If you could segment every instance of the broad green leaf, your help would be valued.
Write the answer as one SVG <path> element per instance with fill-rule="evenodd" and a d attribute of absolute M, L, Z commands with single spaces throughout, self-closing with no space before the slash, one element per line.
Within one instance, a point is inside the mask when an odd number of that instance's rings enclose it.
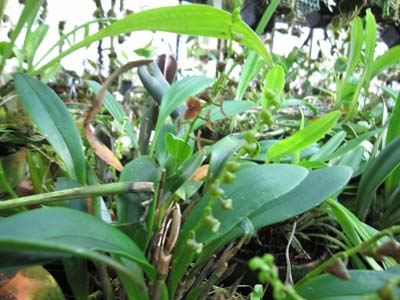
<path fill-rule="evenodd" d="M 282 195 L 287 193 L 301 183 L 308 173 L 306 169 L 300 167 L 289 165 L 261 165 L 259 166 L 244 168 L 236 172 L 236 177 L 239 179 L 230 184 L 225 184 L 221 186 L 225 191 L 224 197 L 228 198 L 232 198 L 232 203 L 233 209 L 226 211 L 222 210 L 218 201 L 212 206 L 213 214 L 221 223 L 221 227 L 217 233 L 212 234 L 209 229 L 204 226 L 196 232 L 196 237 L 199 241 L 207 243 L 221 237 L 228 232 L 243 219 L 250 216 L 258 211 L 267 203 L 276 200 Z M 201 205 L 197 205 L 194 209 L 188 219 L 195 218 L 201 215 Z M 207 203 L 210 200 L 206 196 L 199 204 L 203 202 Z"/>
<path fill-rule="evenodd" d="M 305 148 L 310 146 L 314 143 L 321 139 L 336 123 L 340 115 L 340 111 L 333 111 L 323 116 L 314 122 L 287 138 L 278 142 L 270 147 L 266 155 L 266 160 L 269 161 L 276 159 L 282 156 L 296 151 L 300 151 Z"/>
<path fill-rule="evenodd" d="M 394 107 L 392 111 L 388 126 L 386 140 L 386 144 L 390 143 L 393 139 L 400 135 L 400 93 L 399 93 Z M 386 196 L 389 197 L 395 189 L 400 183 L 400 168 L 396 168 L 388 177 L 385 182 L 385 186 Z"/>
<path fill-rule="evenodd" d="M 229 232 L 243 220 L 260 209 L 264 205 L 270 201 L 273 201 L 296 187 L 306 176 L 308 172 L 306 169 L 297 166 L 289 165 L 277 165 L 259 165 L 243 167 L 236 172 L 236 177 L 241 179 L 228 184 L 221 185 L 225 192 L 223 197 L 232 199 L 232 210 L 222 210 L 220 206 L 220 201 L 215 201 L 212 210 L 214 217 L 218 219 L 221 223 L 219 230 L 215 233 L 211 232 L 209 228 L 203 224 L 204 212 L 209 205 L 210 201 L 210 197 L 208 193 L 197 203 L 185 221 L 174 252 L 173 267 L 174 271 L 170 278 L 172 295 L 177 286 L 192 260 L 194 253 L 186 248 L 186 243 L 190 236 L 192 230 L 198 228 L 195 233 L 197 241 L 207 244 L 213 241 L 222 239 Z"/>
<path fill-rule="evenodd" d="M 113 117 L 118 123 L 120 127 L 125 129 L 127 134 L 131 141 L 132 146 L 137 149 L 138 147 L 138 143 L 136 134 L 131 123 L 122 106 L 116 100 L 111 93 L 107 91 L 104 98 L 104 105 L 106 109 L 110 112 Z M 95 94 L 98 94 L 102 86 L 98 83 L 89 79 L 87 82 L 89 87 L 93 90 Z"/>
<path fill-rule="evenodd" d="M 220 106 L 213 105 L 202 109 L 200 116 L 205 119 L 209 112 L 211 126 L 213 122 L 224 119 L 228 117 L 234 116 L 256 107 L 256 104 L 250 101 L 244 101 L 224 100 L 222 108 L 222 112 Z M 197 119 L 194 125 L 194 129 L 196 129 L 207 122 L 203 119 Z"/>
<path fill-rule="evenodd" d="M 48 141 L 55 149 L 58 154 L 64 162 L 65 168 L 69 175 L 83 185 L 86 184 L 86 164 L 84 155 L 82 142 L 77 128 L 73 120 L 71 115 L 62 101 L 51 89 L 41 82 L 25 74 L 17 74 L 14 76 L 15 82 L 15 86 L 19 99 L 31 118 L 46 137 Z"/>
<path fill-rule="evenodd" d="M 372 69 L 371 78 L 372 78 L 387 68 L 399 63 L 400 61 L 400 45 L 391 48 L 383 54 L 376 59 L 374 65 Z"/>
<path fill-rule="evenodd" d="M 186 142 L 182 139 L 175 136 L 171 133 L 167 133 L 165 136 L 165 146 L 169 153 L 176 158 L 177 158 L 179 164 L 183 162 L 189 158 L 192 154 L 193 150 L 191 146 Z"/>
<path fill-rule="evenodd" d="M 397 279 L 400 271 L 400 267 L 398 266 L 385 271 L 355 270 L 351 270 L 349 271 L 351 278 L 350 280 L 342 280 L 328 274 L 325 274 L 312 279 L 301 285 L 295 287 L 296 291 L 303 297 L 307 299 L 320 300 L 362 300 L 369 299 L 370 296 L 377 293 L 379 289 L 386 285 L 388 281 Z M 400 298 L 400 290 L 395 288 L 395 294 Z"/>
<path fill-rule="evenodd" d="M 359 184 L 356 202 L 356 214 L 361 220 L 365 219 L 375 196 L 375 192 L 384 180 L 389 176 L 390 172 L 400 164 L 400 151 L 398 151 L 400 144 L 400 136 L 391 141 L 367 167 L 362 176 Z"/>
<path fill-rule="evenodd" d="M 177 107 L 186 101 L 189 96 L 193 96 L 208 87 L 213 83 L 212 79 L 200 76 L 195 76 L 191 77 L 186 77 L 181 80 L 177 81 L 171 85 L 164 95 L 161 102 L 159 113 L 155 129 L 154 139 L 150 151 L 150 155 L 154 152 L 154 148 L 156 144 L 157 139 L 161 129 L 167 118 Z"/>
<path fill-rule="evenodd" d="M 287 193 L 279 197 L 266 202 L 249 216 L 250 221 L 256 230 L 260 229 L 273 224 L 284 221 L 300 214 L 318 205 L 333 195 L 341 191 L 350 179 L 351 175 L 351 171 L 348 167 L 336 166 L 310 171 L 305 179 L 298 185 Z M 239 226 L 236 227 L 220 239 L 212 242 L 209 246 L 205 248 L 199 260 L 201 261 L 235 238 L 240 237 L 243 233 L 243 229 Z M 253 192 L 249 193 L 249 197 L 257 197 L 258 190 L 254 190 Z"/>
<path fill-rule="evenodd" d="M 206 36 L 227 39 L 234 39 L 239 41 L 239 43 L 257 52 L 268 64 L 272 65 L 272 61 L 263 43 L 254 31 L 253 31 L 239 18 L 233 18 L 231 14 L 223 10 L 204 5 L 196 5 L 182 5 L 156 8 L 129 15 L 120 20 L 116 21 L 94 34 L 75 44 L 39 69 L 36 73 L 40 73 L 54 63 L 73 52 L 81 48 L 86 47 L 99 40 L 109 37 L 141 30 L 161 31 L 198 36 Z"/>
<path fill-rule="evenodd" d="M 345 131 L 341 131 L 337 133 L 321 146 L 320 150 L 311 156 L 309 160 L 312 161 L 317 161 L 322 162 L 327 160 L 328 155 L 329 155 L 335 151 L 340 145 L 342 143 L 346 136 L 346 132 Z"/>
<path fill-rule="evenodd" d="M 147 261 L 144 255 L 132 240 L 119 230 L 90 215 L 72 209 L 62 208 L 43 208 L 22 213 L 0 220 L 0 251 L 13 251 L 14 255 L 27 251 L 31 251 L 31 264 L 35 263 L 37 253 L 41 260 L 49 254 L 51 260 L 54 255 L 75 256 L 92 260 L 103 263 L 128 276 L 133 284 L 145 289 L 145 285 L 139 276 L 126 269 L 121 263 L 101 253 L 103 252 L 110 253 L 117 257 L 129 259 L 141 265 L 150 277 L 154 276 L 154 269 Z M 8 260 L 5 256 L 1 255 L 1 261 Z"/>

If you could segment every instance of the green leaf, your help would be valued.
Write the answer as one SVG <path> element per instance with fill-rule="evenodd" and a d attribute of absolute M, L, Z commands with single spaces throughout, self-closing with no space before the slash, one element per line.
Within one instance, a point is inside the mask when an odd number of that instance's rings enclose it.
<path fill-rule="evenodd" d="M 251 109 L 256 107 L 256 104 L 250 101 L 245 101 L 225 100 L 223 103 L 222 112 L 220 106 L 213 105 L 202 109 L 200 116 L 205 119 L 208 112 L 209 111 L 210 116 L 210 123 L 220 120 L 237 115 Z M 196 119 L 194 126 L 194 130 L 206 123 L 204 119 Z"/>
<path fill-rule="evenodd" d="M 165 136 L 165 146 L 169 153 L 176 158 L 177 158 L 179 164 L 183 162 L 189 158 L 192 154 L 193 150 L 191 146 L 182 139 L 177 137 L 171 133 L 167 133 Z"/>
<path fill-rule="evenodd" d="M 87 300 L 89 296 L 89 270 L 88 272 L 86 261 L 80 258 L 72 257 L 73 258 L 64 259 L 63 262 L 64 270 L 66 274 L 69 285 L 74 295 L 75 299 L 80 300 Z"/>
<path fill-rule="evenodd" d="M 399 93 L 394 107 L 392 111 L 388 126 L 386 140 L 386 144 L 390 143 L 393 139 L 400 135 L 400 93 Z M 385 187 L 386 197 L 390 196 L 395 189 L 400 183 L 400 168 L 396 168 L 388 177 L 385 182 Z"/>
<path fill-rule="evenodd" d="M 116 21 L 92 35 L 77 43 L 40 68 L 36 73 L 41 73 L 42 71 L 71 53 L 81 48 L 86 47 L 99 40 L 109 37 L 141 30 L 160 31 L 171 32 L 196 36 L 206 36 L 227 39 L 231 39 L 235 38 L 241 44 L 257 52 L 270 65 L 273 63 L 263 43 L 254 31 L 253 31 L 242 21 L 238 18 L 233 20 L 232 15 L 226 11 L 203 5 L 179 5 L 175 6 L 163 7 L 147 10 L 129 15 L 120 20 Z"/>
<path fill-rule="evenodd" d="M 279 96 L 282 92 L 284 88 L 285 82 L 285 73 L 282 67 L 278 65 L 276 66 L 275 66 L 270 70 L 268 72 L 265 79 L 263 89 L 262 106 L 264 110 L 268 109 L 268 104 L 269 98 L 266 94 L 266 92 L 273 95 L 273 97 Z"/>
<path fill-rule="evenodd" d="M 118 224 L 127 234 L 133 238 L 133 239 L 141 249 L 144 249 L 147 235 L 142 218 L 147 216 L 146 213 L 149 203 L 146 208 L 143 203 L 152 199 L 152 195 L 144 193 L 131 193 L 129 194 L 124 194 L 119 196 L 119 200 L 117 202 L 117 208 Z M 137 158 L 125 165 L 120 177 L 120 182 L 152 182 L 156 183 L 159 179 L 161 175 L 161 169 L 156 164 L 152 158 L 148 156 L 142 156 Z"/>
<path fill-rule="evenodd" d="M 353 173 L 352 177 L 354 177 L 359 176 L 362 172 L 364 168 L 366 163 L 364 159 L 365 148 L 360 145 L 353 149 L 352 149 L 344 154 L 344 155 L 340 157 L 341 158 L 333 163 L 336 165 L 338 165 L 350 167 L 353 171 Z"/>
<path fill-rule="evenodd" d="M 116 100 L 112 94 L 107 90 L 104 99 L 104 105 L 106 109 L 110 112 L 113 117 L 118 123 L 120 127 L 125 129 L 127 134 L 131 141 L 132 146 L 137 149 L 138 147 L 138 142 L 136 134 L 131 123 L 122 106 Z M 95 94 L 99 94 L 98 93 L 102 87 L 100 84 L 91 80 L 87 81 L 89 87 L 93 90 Z"/>
<path fill-rule="evenodd" d="M 160 106 L 159 113 L 155 129 L 154 139 L 150 151 L 150 155 L 154 152 L 154 148 L 156 144 L 157 139 L 161 129 L 167 118 L 179 105 L 185 102 L 189 96 L 193 96 L 208 87 L 213 83 L 212 79 L 200 76 L 195 76 L 191 77 L 186 77 L 180 80 L 173 83 L 169 88 L 164 95 Z"/>
<path fill-rule="evenodd" d="M 335 151 L 324 159 L 329 160 L 336 157 L 342 156 L 352 150 L 356 148 L 365 140 L 367 140 L 373 136 L 382 132 L 382 129 L 378 128 L 373 130 L 372 130 L 365 133 L 352 140 L 348 141 L 341 146 Z"/>
<path fill-rule="evenodd" d="M 372 69 L 371 75 L 371 79 L 372 78 L 383 71 L 384 70 L 400 62 L 400 45 L 391 48 L 383 54 L 376 59 Z"/>
<path fill-rule="evenodd" d="M 208 177 L 210 182 L 214 179 L 219 177 L 224 168 L 225 164 L 233 154 L 237 151 L 244 145 L 245 141 L 244 139 L 240 139 L 236 137 L 232 136 L 228 136 L 215 143 L 211 148 L 211 154 L 208 173 Z"/>
<path fill-rule="evenodd" d="M 349 48 L 349 54 L 346 71 L 345 75 L 344 82 L 347 82 L 351 75 L 352 76 L 357 65 L 360 60 L 362 51 L 362 46 L 364 42 L 364 38 L 362 21 L 360 17 L 355 17 L 352 24 L 351 31 L 351 38 Z"/>
<path fill-rule="evenodd" d="M 367 9 L 365 19 L 365 67 L 367 74 L 367 82 L 369 82 L 372 69 L 374 62 L 374 57 L 376 45 L 377 28 L 375 18 L 370 9 Z"/>
<path fill-rule="evenodd" d="M 0 72 L 2 72 L 6 61 L 10 56 L 13 50 L 16 41 L 20 34 L 23 29 L 26 29 L 27 35 L 31 34 L 30 30 L 33 23 L 36 17 L 43 2 L 43 0 L 28 0 L 25 4 L 24 8 L 20 16 L 16 25 L 13 29 L 10 39 L 10 43 L 8 43 L 4 51 L 4 55 L 1 59 Z"/>
<path fill-rule="evenodd" d="M 186 182 L 191 178 L 201 165 L 205 158 L 204 154 L 200 152 L 197 152 L 181 165 L 179 169 L 168 177 L 167 177 L 165 185 L 165 190 L 168 190 L 173 193 Z"/>
<path fill-rule="evenodd" d="M 336 107 L 340 107 L 345 96 L 343 92 L 345 87 L 348 83 L 349 79 L 350 79 L 354 72 L 356 67 L 360 60 L 362 51 L 362 46 L 364 42 L 363 27 L 361 17 L 360 19 L 358 16 L 353 19 L 351 30 L 351 37 L 349 46 L 349 50 L 347 66 L 345 74 L 341 82 L 337 82 L 337 87 L 338 93 L 337 91 Z"/>
<path fill-rule="evenodd" d="M 336 123 L 340 115 L 340 111 L 333 111 L 323 116 L 314 122 L 287 138 L 278 142 L 270 147 L 266 155 L 266 160 L 269 161 L 276 159 L 284 155 L 298 151 L 310 146 L 316 142 L 324 136 Z"/>
<path fill-rule="evenodd" d="M 300 214 L 315 207 L 334 194 L 338 193 L 347 183 L 351 176 L 351 171 L 348 167 L 336 166 L 310 171 L 305 179 L 293 189 L 284 194 L 279 197 L 265 201 L 263 205 L 255 210 L 248 218 L 256 230 L 260 229 L 273 224 L 284 221 Z M 203 261 L 209 255 L 211 255 L 224 245 L 243 234 L 243 228 L 237 226 L 218 240 L 213 241 L 209 246 L 204 249 L 199 261 Z M 257 189 L 248 193 L 248 197 L 261 197 Z"/>
<path fill-rule="evenodd" d="M 376 191 L 383 181 L 389 176 L 390 172 L 400 164 L 400 151 L 398 151 L 400 144 L 400 136 L 391 141 L 379 154 L 367 167 L 362 176 L 358 187 L 358 191 L 356 201 L 356 214 L 361 220 L 365 219 L 375 196 Z"/>
<path fill-rule="evenodd" d="M 216 201 L 212 207 L 213 215 L 222 223 L 217 233 L 211 232 L 207 226 L 202 223 L 204 212 L 210 201 L 210 195 L 207 193 L 197 204 L 190 213 L 183 225 L 174 253 L 173 267 L 174 271 L 171 275 L 170 279 L 172 295 L 190 263 L 194 253 L 190 251 L 186 248 L 186 243 L 194 229 L 198 228 L 195 233 L 197 241 L 202 242 L 206 244 L 222 238 L 243 220 L 260 209 L 264 205 L 268 202 L 277 199 L 297 186 L 306 176 L 308 172 L 306 169 L 291 165 L 258 165 L 242 168 L 237 171 L 236 176 L 241 180 L 236 180 L 229 184 L 224 184 L 220 186 L 225 190 L 224 197 L 232 199 L 232 210 L 225 211 L 221 209 L 219 201 Z"/>
<path fill-rule="evenodd" d="M 316 161 L 323 162 L 327 160 L 328 155 L 332 154 L 340 145 L 342 143 L 346 136 L 346 132 L 345 131 L 341 131 L 337 133 L 332 137 L 325 143 L 323 145 L 318 152 L 317 152 L 311 156 L 309 160 L 312 161 Z"/>
<path fill-rule="evenodd" d="M 0 220 L 0 251 L 11 251 L 15 254 L 26 251 L 32 251 L 31 264 L 35 262 L 37 253 L 41 259 L 50 253 L 50 260 L 56 254 L 81 257 L 103 263 L 128 276 L 134 284 L 141 288 L 145 288 L 145 284 L 138 275 L 133 273 L 116 260 L 100 253 L 103 252 L 110 253 L 118 257 L 129 259 L 141 265 L 151 279 L 155 274 L 154 269 L 147 261 L 144 255 L 132 240 L 119 230 L 92 216 L 73 209 L 61 208 L 43 208 L 22 213 Z M 4 255 L 0 255 L 2 261 L 8 259 Z"/>
<path fill-rule="evenodd" d="M 24 53 L 25 53 L 28 65 L 28 70 L 30 71 L 32 67 L 33 62 L 36 52 L 43 40 L 47 33 L 49 29 L 49 25 L 43 24 L 41 24 L 35 31 L 27 35 L 26 40 L 24 46 Z"/>
<path fill-rule="evenodd" d="M 17 74 L 14 76 L 15 82 L 15 86 L 19 99 L 31 118 L 46 137 L 48 141 L 54 148 L 65 164 L 65 168 L 69 175 L 83 185 L 86 184 L 86 164 L 84 155 L 82 142 L 77 128 L 72 118 L 65 105 L 62 101 L 51 89 L 41 82 L 25 74 Z"/>
<path fill-rule="evenodd" d="M 397 279 L 400 271 L 400 267 L 399 266 L 383 271 L 357 270 L 351 270 L 349 271 L 351 278 L 350 280 L 342 280 L 329 274 L 325 274 L 312 279 L 301 285 L 295 287 L 296 291 L 303 297 L 307 299 L 320 300 L 361 300 L 368 299 L 372 294 L 376 294 L 379 289 L 386 285 L 388 281 Z M 395 294 L 400 298 L 400 290 L 395 288 Z"/>
<path fill-rule="evenodd" d="M 261 58 L 253 51 L 251 51 L 248 56 L 245 63 L 242 68 L 241 76 L 240 77 L 236 94 L 235 99 L 238 100 L 242 100 L 245 93 L 252 79 L 258 74 L 260 70 L 263 65 L 263 62 Z"/>

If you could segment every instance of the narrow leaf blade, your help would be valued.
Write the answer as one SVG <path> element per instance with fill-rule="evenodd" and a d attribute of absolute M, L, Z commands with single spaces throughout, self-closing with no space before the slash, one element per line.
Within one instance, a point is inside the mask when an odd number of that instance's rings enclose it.
<path fill-rule="evenodd" d="M 55 149 L 63 161 L 66 169 L 70 176 L 82 184 L 86 184 L 86 168 L 82 142 L 77 128 L 73 120 L 71 115 L 62 101 L 51 89 L 41 82 L 25 74 L 17 74 L 14 76 L 16 90 L 22 104 L 34 122 L 45 135 L 48 141 Z"/>

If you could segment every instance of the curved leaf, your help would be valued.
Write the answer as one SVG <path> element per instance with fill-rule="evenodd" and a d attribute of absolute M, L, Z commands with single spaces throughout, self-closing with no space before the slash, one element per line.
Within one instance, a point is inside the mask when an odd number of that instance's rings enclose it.
<path fill-rule="evenodd" d="M 117 262 L 98 252 L 105 252 L 129 259 L 141 265 L 147 272 L 151 278 L 154 274 L 154 269 L 147 261 L 144 255 L 132 240 L 119 230 L 105 223 L 97 218 L 73 209 L 61 208 L 43 208 L 22 213 L 0 220 L 0 251 L 13 251 L 14 255 L 18 254 L 18 251 L 26 251 L 31 250 L 31 259 L 32 263 L 36 261 L 35 254 L 42 260 L 48 255 L 51 260 L 55 254 L 79 256 L 90 259 L 95 259 L 113 267 L 119 266 L 120 270 L 124 270 L 124 266 Z M 126 269 L 126 274 L 137 281 L 137 276 Z M 7 256 L 0 255 L 2 261 L 7 260 Z"/>
<path fill-rule="evenodd" d="M 257 211 L 265 204 L 276 199 L 285 194 L 297 186 L 306 176 L 308 172 L 306 169 L 292 165 L 254 165 L 239 169 L 236 173 L 236 177 L 241 179 L 228 184 L 221 185 L 225 192 L 224 197 L 232 199 L 232 210 L 223 210 L 220 206 L 220 201 L 216 201 L 212 207 L 214 217 L 220 221 L 221 225 L 217 233 L 213 233 L 203 222 L 203 217 L 204 211 L 209 204 L 210 196 L 207 194 L 200 200 L 190 213 L 185 221 L 174 252 L 174 257 L 173 266 L 174 272 L 170 274 L 170 292 L 172 297 L 178 284 L 192 260 L 194 253 L 186 248 L 186 243 L 194 229 L 198 228 L 195 233 L 197 241 L 207 244 L 215 240 L 219 240 L 224 239 L 226 234 L 229 232 L 243 220 Z"/>
<path fill-rule="evenodd" d="M 298 185 L 287 193 L 277 198 L 267 202 L 252 213 L 248 218 L 256 230 L 280 222 L 284 221 L 300 214 L 318 205 L 334 194 L 339 192 L 347 183 L 351 176 L 351 169 L 343 166 L 335 166 L 309 172 L 306 178 Z M 236 227 L 220 239 L 213 242 L 204 250 L 201 256 L 200 261 L 210 255 L 229 242 L 243 234 L 243 229 L 239 226 Z M 255 191 L 249 195 L 254 197 L 257 191 Z"/>
<path fill-rule="evenodd" d="M 375 60 L 372 70 L 371 77 L 372 78 L 387 68 L 391 66 L 400 62 L 400 45 L 391 48 Z"/>
<path fill-rule="evenodd" d="M 363 221 L 367 215 L 370 206 L 375 196 L 375 192 L 384 180 L 389 176 L 391 171 L 400 164 L 400 151 L 398 151 L 400 144 L 400 136 L 391 141 L 367 167 L 364 172 L 359 183 L 356 201 L 356 215 Z"/>
<path fill-rule="evenodd" d="M 48 142 L 53 146 L 63 161 L 66 169 L 70 176 L 82 184 L 86 184 L 86 166 L 82 142 L 77 128 L 73 120 L 71 115 L 62 101 L 51 89 L 41 82 L 25 74 L 17 74 L 14 76 L 15 82 L 15 86 L 19 99 L 31 118 L 47 138 Z"/>
<path fill-rule="evenodd" d="M 386 271 L 353 270 L 349 271 L 352 280 L 341 280 L 331 275 L 325 274 L 312 279 L 305 283 L 295 288 L 298 293 L 303 297 L 307 299 L 320 300 L 360 300 L 367 299 L 372 294 L 376 294 L 379 289 L 386 285 L 390 279 L 397 279 L 400 271 L 400 267 L 397 266 Z M 395 293 L 399 298 L 400 294 L 400 289 L 395 289 Z"/>
<path fill-rule="evenodd" d="M 340 111 L 333 111 L 323 116 L 314 122 L 287 138 L 276 143 L 270 147 L 266 155 L 266 160 L 270 161 L 278 158 L 282 156 L 296 151 L 300 151 L 316 142 L 324 136 L 336 123 L 340 115 Z"/>
<path fill-rule="evenodd" d="M 40 68 L 35 74 L 38 74 L 71 53 L 81 48 L 86 47 L 95 42 L 104 38 L 140 30 L 161 31 L 198 36 L 206 36 L 227 39 L 236 39 L 243 45 L 257 52 L 270 65 L 272 65 L 272 60 L 263 43 L 254 31 L 253 31 L 242 21 L 238 18 L 234 18 L 231 14 L 223 10 L 204 5 L 182 5 L 156 8 L 129 15 L 122 19 L 114 22 L 110 25 L 104 28 L 74 45 Z"/>

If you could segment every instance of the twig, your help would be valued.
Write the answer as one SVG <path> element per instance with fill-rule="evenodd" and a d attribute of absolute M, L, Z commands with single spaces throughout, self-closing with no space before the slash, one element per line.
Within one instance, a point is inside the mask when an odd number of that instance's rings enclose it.
<path fill-rule="evenodd" d="M 153 183 L 151 182 L 120 182 L 118 183 L 113 183 L 101 185 L 94 185 L 69 189 L 47 193 L 7 200 L 0 202 L 0 210 L 21 207 L 28 205 L 46 204 L 47 203 L 72 199 L 76 199 L 104 195 L 128 193 L 145 192 L 154 192 Z"/>

